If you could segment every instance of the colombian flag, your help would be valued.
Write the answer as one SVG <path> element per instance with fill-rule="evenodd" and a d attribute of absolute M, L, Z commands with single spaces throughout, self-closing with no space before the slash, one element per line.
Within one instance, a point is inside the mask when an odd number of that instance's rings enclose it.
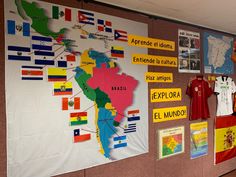
<path fill-rule="evenodd" d="M 78 125 L 87 124 L 88 120 L 87 119 L 87 112 L 77 112 L 75 113 L 70 113 L 70 124 L 71 126 Z"/>
<path fill-rule="evenodd" d="M 231 116 L 227 116 L 217 117 L 215 121 L 215 164 L 225 161 L 232 158 L 236 156 L 236 117 L 229 115 Z"/>
<path fill-rule="evenodd" d="M 62 81 L 66 81 L 67 79 L 67 73 L 65 69 L 57 68 L 48 68 L 48 80 L 49 82 Z"/>
<path fill-rule="evenodd" d="M 72 82 L 54 82 L 54 96 L 61 95 L 72 95 Z"/>

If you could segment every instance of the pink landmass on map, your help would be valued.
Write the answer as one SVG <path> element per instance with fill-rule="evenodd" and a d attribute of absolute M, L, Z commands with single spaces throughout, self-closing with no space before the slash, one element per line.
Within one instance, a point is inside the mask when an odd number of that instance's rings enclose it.
<path fill-rule="evenodd" d="M 133 99 L 134 91 L 138 84 L 138 81 L 134 79 L 134 78 L 130 76 L 125 74 L 126 73 L 118 74 L 118 73 L 120 69 L 118 67 L 112 68 L 106 68 L 106 64 L 102 64 L 100 69 L 95 67 L 93 70 L 93 77 L 88 80 L 87 84 L 94 89 L 99 88 L 105 93 L 107 94 L 111 101 L 113 108 L 114 106 L 117 112 L 117 115 L 114 120 L 117 122 L 120 122 L 124 116 L 124 111 L 133 103 Z"/>

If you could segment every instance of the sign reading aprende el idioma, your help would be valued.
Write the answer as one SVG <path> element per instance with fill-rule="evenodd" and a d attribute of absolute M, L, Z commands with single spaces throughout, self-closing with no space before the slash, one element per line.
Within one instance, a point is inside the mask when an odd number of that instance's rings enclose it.
<path fill-rule="evenodd" d="M 139 36 L 131 34 L 129 34 L 128 37 L 128 44 L 131 46 L 142 47 L 146 48 L 150 48 L 164 50 L 171 51 L 175 51 L 175 42 L 173 41 L 158 39 L 145 37 L 143 36 Z"/>
<path fill-rule="evenodd" d="M 150 94 L 150 98 L 152 103 L 155 102 L 161 102 L 176 101 L 180 101 L 182 99 L 181 88 L 162 88 L 160 89 L 151 89 Z"/>
<path fill-rule="evenodd" d="M 172 83 L 173 81 L 173 73 L 169 73 L 153 72 L 146 72 L 145 74 L 145 78 L 146 82 L 151 82 L 166 83 Z"/>
<path fill-rule="evenodd" d="M 172 120 L 176 120 L 180 119 L 187 118 L 187 107 L 185 106 L 181 106 L 179 107 L 175 107 L 163 108 L 153 109 L 153 122 L 163 122 Z"/>
<path fill-rule="evenodd" d="M 153 55 L 141 54 L 132 54 L 132 63 L 135 64 L 142 64 L 158 66 L 175 67 L 177 67 L 177 59 L 176 57 L 162 56 Z"/>

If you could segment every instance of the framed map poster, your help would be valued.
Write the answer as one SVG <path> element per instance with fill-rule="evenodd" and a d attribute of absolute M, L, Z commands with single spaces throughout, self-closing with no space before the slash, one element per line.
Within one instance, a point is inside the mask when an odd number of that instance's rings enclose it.
<path fill-rule="evenodd" d="M 214 74 L 234 74 L 234 65 L 232 60 L 233 46 L 233 37 L 227 36 L 220 34 L 204 32 L 203 39 L 203 44 L 204 52 L 203 50 L 204 56 L 204 71 L 205 73 Z"/>
<path fill-rule="evenodd" d="M 158 133 L 158 140 L 159 144 L 158 147 L 159 155 L 159 159 L 161 159 L 179 154 L 184 152 L 184 126 L 181 126 L 179 127 L 170 128 L 166 129 L 158 130 L 157 135 Z"/>

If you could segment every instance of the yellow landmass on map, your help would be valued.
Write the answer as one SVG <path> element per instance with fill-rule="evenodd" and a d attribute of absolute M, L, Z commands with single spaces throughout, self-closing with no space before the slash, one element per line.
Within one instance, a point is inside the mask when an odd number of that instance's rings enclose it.
<path fill-rule="evenodd" d="M 98 107 L 97 106 L 93 106 L 95 107 L 95 121 L 96 129 L 97 131 L 96 136 L 99 146 L 100 147 L 99 152 L 104 155 L 105 153 L 100 139 L 99 132 L 98 123 L 97 125 L 98 119 Z"/>
<path fill-rule="evenodd" d="M 115 62 L 111 61 L 109 63 L 110 68 L 115 68 L 116 67 Z"/>
<path fill-rule="evenodd" d="M 116 116 L 116 112 L 117 113 L 115 108 L 113 107 L 111 103 L 106 103 L 105 107 L 106 109 L 111 111 L 112 115 L 112 116 Z"/>
<path fill-rule="evenodd" d="M 95 60 L 94 60 L 88 56 L 90 55 L 88 54 L 89 50 L 85 50 L 82 54 L 81 57 L 80 68 L 81 68 L 87 73 L 93 75 L 93 68 L 96 67 L 96 63 Z"/>

